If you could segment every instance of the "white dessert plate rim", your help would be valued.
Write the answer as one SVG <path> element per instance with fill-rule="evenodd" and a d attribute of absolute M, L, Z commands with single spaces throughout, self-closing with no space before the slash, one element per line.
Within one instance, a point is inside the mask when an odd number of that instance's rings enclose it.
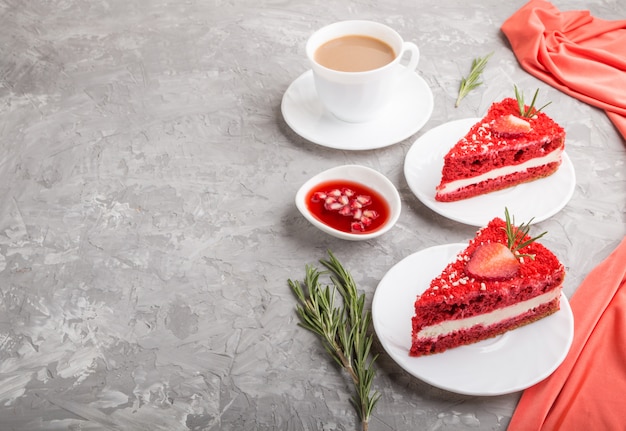
<path fill-rule="evenodd" d="M 443 269 L 467 244 L 457 243 L 436 246 L 424 249 L 406 257 L 394 265 L 381 280 L 373 297 L 372 312 L 374 329 L 384 349 L 397 364 L 412 375 L 433 386 L 456 393 L 480 396 L 494 396 L 520 391 L 534 385 L 552 374 L 565 358 L 571 346 L 574 331 L 572 310 L 565 295 L 561 295 L 561 309 L 555 313 L 538 321 L 489 340 L 448 350 L 442 353 L 420 357 L 408 356 L 411 345 L 411 318 L 414 313 L 413 305 L 417 294 L 422 293 Z"/>
<path fill-rule="evenodd" d="M 547 219 L 560 211 L 570 201 L 575 189 L 576 177 L 573 165 L 567 153 L 563 153 L 561 165 L 557 171 L 548 177 L 472 198 L 454 202 L 439 202 L 435 200 L 435 189 L 440 180 L 444 156 L 449 150 L 480 118 L 466 118 L 445 123 L 427 131 L 414 142 L 405 157 L 404 172 L 406 180 L 413 194 L 426 206 L 440 215 L 458 222 L 475 226 L 484 226 L 495 216 L 503 216 L 505 206 L 514 217 L 516 221 L 537 223 Z"/>
<path fill-rule="evenodd" d="M 316 94 L 312 69 L 303 73 L 290 84 L 283 96 L 281 104 L 281 111 L 286 122 L 293 131 L 309 141 L 322 146 L 343 150 L 371 150 L 393 145 L 410 137 L 420 130 L 432 115 L 434 104 L 432 91 L 423 78 L 415 72 L 411 72 L 402 66 L 398 66 L 405 70 L 400 71 L 399 88 L 394 94 L 393 99 L 378 119 L 363 123 L 350 123 L 339 120 L 324 109 Z"/>

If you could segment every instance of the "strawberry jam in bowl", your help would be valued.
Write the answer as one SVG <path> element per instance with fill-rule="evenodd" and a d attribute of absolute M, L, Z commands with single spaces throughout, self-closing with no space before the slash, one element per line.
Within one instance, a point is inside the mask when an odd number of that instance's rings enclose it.
<path fill-rule="evenodd" d="M 299 190 L 296 195 L 296 206 L 306 219 L 319 229 L 338 238 L 357 241 L 378 237 L 393 227 L 399 217 L 401 210 L 400 196 L 396 188 L 385 176 L 370 168 L 358 165 L 343 165 L 325 171 L 308 180 Z"/>

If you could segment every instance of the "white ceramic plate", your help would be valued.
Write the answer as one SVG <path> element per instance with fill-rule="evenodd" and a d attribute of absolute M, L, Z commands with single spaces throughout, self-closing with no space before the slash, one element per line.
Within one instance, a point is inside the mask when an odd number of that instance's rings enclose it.
<path fill-rule="evenodd" d="M 396 224 L 401 212 L 401 200 L 398 191 L 388 178 L 374 169 L 359 165 L 342 165 L 324 171 L 311 178 L 301 186 L 296 195 L 295 200 L 296 206 L 303 216 L 313 225 L 324 232 L 341 239 L 356 241 L 368 240 L 379 236 L 390 230 Z M 319 220 L 309 211 L 306 198 L 310 190 L 321 183 L 333 180 L 346 180 L 362 184 L 377 192 L 386 200 L 389 207 L 389 218 L 385 224 L 373 232 L 357 234 L 340 231 L 329 226 Z"/>
<path fill-rule="evenodd" d="M 440 182 L 444 156 L 470 128 L 480 118 L 471 118 L 445 123 L 428 131 L 415 141 L 406 155 L 404 169 L 405 176 L 410 189 L 423 204 L 439 214 L 456 221 L 475 226 L 484 226 L 495 216 L 503 217 L 505 206 L 518 223 L 527 223 L 534 217 L 533 224 L 542 221 L 552 216 L 562 209 L 572 197 L 575 188 L 576 180 L 574 168 L 567 154 L 563 152 L 562 163 L 557 172 L 545 178 L 472 198 L 454 202 L 439 202 L 435 200 L 435 189 Z"/>
<path fill-rule="evenodd" d="M 286 123 L 299 135 L 312 142 L 322 146 L 344 150 L 369 150 L 389 146 L 408 138 L 422 128 L 431 116 L 433 109 L 433 95 L 425 81 L 417 74 L 404 69 L 400 74 L 398 89 L 393 96 L 393 100 L 377 120 L 363 123 L 350 123 L 339 120 L 324 109 L 318 98 L 314 85 L 313 72 L 309 70 L 296 79 L 288 88 L 282 99 L 281 110 Z"/>
<path fill-rule="evenodd" d="M 372 310 L 374 328 L 385 350 L 401 367 L 414 376 L 434 386 L 453 392 L 470 395 L 499 395 L 519 391 L 531 386 L 546 378 L 561 364 L 570 348 L 573 338 L 573 317 L 570 306 L 565 296 L 561 296 L 561 309 L 552 315 L 497 337 L 471 345 L 458 347 L 438 354 L 420 357 L 408 356 L 411 345 L 411 319 L 414 313 L 413 305 L 417 294 L 422 293 L 430 283 L 467 244 L 450 244 L 429 248 L 408 256 L 390 269 L 378 286 L 373 299 Z"/>

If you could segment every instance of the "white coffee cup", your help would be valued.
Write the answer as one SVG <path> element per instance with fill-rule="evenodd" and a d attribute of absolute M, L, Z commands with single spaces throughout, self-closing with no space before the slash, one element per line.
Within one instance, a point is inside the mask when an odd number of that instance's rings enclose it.
<path fill-rule="evenodd" d="M 405 42 L 396 31 L 385 25 L 376 22 L 359 20 L 351 20 L 333 23 L 318 30 L 308 39 L 306 46 L 306 53 L 312 68 L 315 86 L 320 101 L 327 110 L 339 119 L 348 122 L 355 123 L 371 121 L 379 115 L 392 98 L 398 81 L 398 76 L 402 69 L 399 65 L 405 53 L 410 53 L 410 58 L 405 70 L 414 72 L 419 61 L 420 52 L 417 46 L 411 42 Z M 347 35 L 361 35 L 378 39 L 389 45 L 395 53 L 395 57 L 390 63 L 375 69 L 358 72 L 348 72 L 331 69 L 320 64 L 315 59 L 315 54 L 318 48 L 327 42 Z"/>

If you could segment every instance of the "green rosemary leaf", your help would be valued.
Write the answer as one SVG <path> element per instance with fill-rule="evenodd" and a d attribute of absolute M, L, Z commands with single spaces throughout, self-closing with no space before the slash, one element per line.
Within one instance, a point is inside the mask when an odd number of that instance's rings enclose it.
<path fill-rule="evenodd" d="M 539 89 L 536 90 L 533 96 L 531 103 L 527 108 L 525 104 L 523 92 L 520 92 L 514 84 L 514 90 L 519 110 L 520 116 L 526 118 L 531 118 L 546 107 L 552 103 L 550 102 L 546 103 L 546 104 L 539 108 L 535 108 L 535 105 L 538 94 Z"/>
<path fill-rule="evenodd" d="M 371 313 L 365 310 L 365 294 L 359 295 L 355 281 L 351 275 L 330 251 L 328 251 L 329 259 L 320 261 L 331 281 L 332 287 L 328 286 L 322 287 L 319 278 L 322 272 L 307 264 L 305 277 L 303 282 L 288 280 L 288 283 L 297 299 L 296 311 L 300 320 L 299 325 L 319 336 L 326 351 L 350 376 L 354 385 L 355 393 L 351 399 L 361 420 L 363 431 L 367 430 L 370 417 L 376 404 L 380 398 L 380 393 L 371 390 L 376 372 L 374 366 L 377 356 L 370 353 L 374 336 L 370 333 Z M 340 293 L 342 305 L 335 304 L 335 292 Z"/>
<path fill-rule="evenodd" d="M 493 54 L 493 52 L 485 56 L 473 59 L 470 72 L 468 76 L 461 79 L 458 96 L 455 104 L 455 108 L 459 106 L 462 99 L 470 92 L 482 84 L 482 81 L 479 81 L 480 77 L 484 70 L 489 59 Z"/>
<path fill-rule="evenodd" d="M 507 247 L 518 257 L 529 257 L 534 259 L 534 255 L 528 254 L 521 254 L 517 252 L 547 234 L 547 230 L 534 237 L 529 238 L 528 240 L 524 240 L 529 234 L 531 225 L 534 218 L 531 218 L 528 222 L 519 224 L 519 226 L 515 227 L 515 222 L 514 217 L 511 217 L 507 208 L 505 206 L 505 220 L 506 226 L 504 227 L 507 237 Z"/>

